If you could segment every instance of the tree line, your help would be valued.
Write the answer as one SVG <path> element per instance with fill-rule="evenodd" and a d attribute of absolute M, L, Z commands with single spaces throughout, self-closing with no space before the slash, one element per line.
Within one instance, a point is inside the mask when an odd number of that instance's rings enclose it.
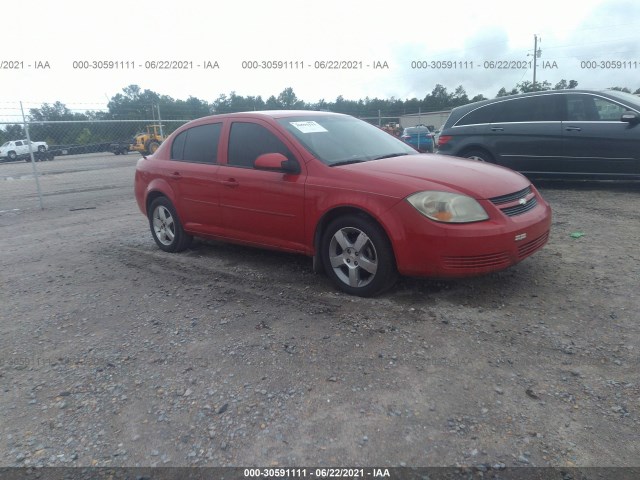
<path fill-rule="evenodd" d="M 370 98 L 351 100 L 339 96 L 333 101 L 320 100 L 310 103 L 298 98 L 291 87 L 286 88 L 276 96 L 271 94 L 266 100 L 259 96 L 242 96 L 235 93 L 220 94 L 212 103 L 192 96 L 185 100 L 177 99 L 131 84 L 110 99 L 106 111 L 73 111 L 63 103 L 43 104 L 38 108 L 31 108 L 28 115 L 31 121 L 30 134 L 33 140 L 46 141 L 51 145 L 82 145 L 128 139 L 144 129 L 149 120 L 163 123 L 165 135 L 186 121 L 209 115 L 244 111 L 289 109 L 320 110 L 342 113 L 371 120 L 378 118 L 393 119 L 405 114 L 448 110 L 461 105 L 487 99 L 482 94 L 469 97 L 462 85 L 449 92 L 442 84 L 436 84 L 432 91 L 422 98 L 400 99 L 393 97 L 388 99 Z M 577 88 L 578 81 L 564 79 L 554 85 L 546 81 L 533 83 L 525 80 L 509 90 L 503 87 L 497 92 L 496 98 L 526 92 Z M 22 125 L 16 124 L 0 129 L 0 143 L 26 137 Z M 61 124 L 40 123 L 39 122 L 63 121 L 70 122 Z M 612 87 L 614 89 L 631 93 L 628 88 Z M 141 122 L 120 122 L 123 121 L 143 120 Z M 632 93 L 640 94 L 640 87 Z"/>

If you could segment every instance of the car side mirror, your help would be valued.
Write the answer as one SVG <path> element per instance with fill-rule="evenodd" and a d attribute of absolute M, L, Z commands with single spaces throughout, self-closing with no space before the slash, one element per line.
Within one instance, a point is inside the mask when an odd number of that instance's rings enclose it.
<path fill-rule="evenodd" d="M 278 171 L 291 174 L 300 174 L 300 167 L 297 161 L 287 159 L 287 157 L 280 153 L 266 153 L 257 157 L 254 163 L 254 168 L 262 170 Z"/>
<path fill-rule="evenodd" d="M 640 115 L 636 112 L 631 111 L 627 111 L 622 114 L 620 121 L 628 123 L 633 124 L 640 122 Z"/>

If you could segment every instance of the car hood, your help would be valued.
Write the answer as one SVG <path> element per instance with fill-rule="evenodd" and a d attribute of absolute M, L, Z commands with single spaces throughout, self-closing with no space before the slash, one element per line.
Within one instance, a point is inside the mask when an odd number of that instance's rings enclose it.
<path fill-rule="evenodd" d="M 439 190 L 463 193 L 476 199 L 486 199 L 522 190 L 530 184 L 529 180 L 521 174 L 506 168 L 473 160 L 430 154 L 395 157 L 335 167 L 351 171 L 365 181 L 374 181 L 378 185 L 385 182 L 393 195 L 404 197 L 421 190 Z"/>

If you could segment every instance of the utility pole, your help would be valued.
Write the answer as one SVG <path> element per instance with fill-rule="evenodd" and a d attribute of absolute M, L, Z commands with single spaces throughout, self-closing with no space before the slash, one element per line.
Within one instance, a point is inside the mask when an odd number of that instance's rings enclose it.
<path fill-rule="evenodd" d="M 537 90 L 536 89 L 536 76 L 537 60 L 541 55 L 541 50 L 537 47 L 538 42 L 538 38 L 537 34 L 534 34 L 533 67 L 533 91 Z"/>

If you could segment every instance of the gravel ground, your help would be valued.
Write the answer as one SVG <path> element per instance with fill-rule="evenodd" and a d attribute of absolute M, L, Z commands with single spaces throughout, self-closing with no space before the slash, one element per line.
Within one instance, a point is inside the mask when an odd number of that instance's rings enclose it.
<path fill-rule="evenodd" d="M 540 189 L 555 211 L 551 240 L 543 250 L 507 271 L 478 278 L 450 281 L 402 279 L 393 290 L 375 299 L 353 298 L 336 291 L 324 275 L 314 275 L 308 258 L 200 240 L 189 251 L 173 256 L 157 249 L 131 195 L 104 194 L 84 211 L 58 205 L 43 211 L 3 211 L 0 215 L 0 386 L 0 466 L 438 466 L 471 465 L 498 468 L 517 466 L 640 466 L 639 292 L 640 280 L 640 184 L 542 183 Z"/>

